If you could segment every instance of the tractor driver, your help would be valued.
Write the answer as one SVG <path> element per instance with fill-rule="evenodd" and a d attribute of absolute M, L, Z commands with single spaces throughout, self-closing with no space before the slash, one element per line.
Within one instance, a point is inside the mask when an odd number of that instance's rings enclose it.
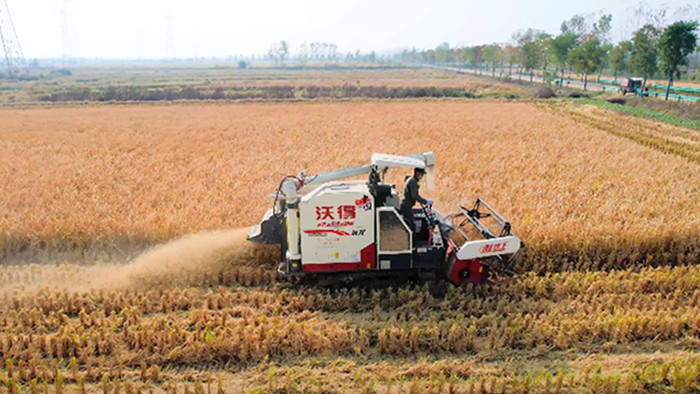
<path fill-rule="evenodd" d="M 418 200 L 422 204 L 432 205 L 433 201 L 425 199 L 419 195 L 419 181 L 425 176 L 425 170 L 422 168 L 415 168 L 413 176 L 409 177 L 405 184 L 404 197 L 400 206 L 400 211 L 410 228 L 414 232 L 416 231 L 413 211 L 413 207 Z"/>

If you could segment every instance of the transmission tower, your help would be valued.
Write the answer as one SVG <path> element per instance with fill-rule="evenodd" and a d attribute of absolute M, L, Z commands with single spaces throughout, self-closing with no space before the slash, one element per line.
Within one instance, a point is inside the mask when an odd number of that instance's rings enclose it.
<path fill-rule="evenodd" d="M 72 61 L 75 55 L 73 45 L 73 41 L 71 36 L 69 12 L 70 0 L 61 0 L 60 16 L 61 18 L 61 40 L 62 58 L 62 62 L 64 65 Z"/>
<path fill-rule="evenodd" d="M 16 70 L 28 71 L 27 64 L 22 52 L 21 46 L 18 39 L 6 0 L 2 0 L 0 4 L 0 39 L 4 53 L 4 61 L 11 79 L 14 75 Z"/>
<path fill-rule="evenodd" d="M 166 31 L 165 54 L 165 58 L 171 60 L 175 58 L 175 46 L 173 36 L 173 25 L 172 10 L 168 8 L 165 20 L 166 26 L 165 25 Z"/>

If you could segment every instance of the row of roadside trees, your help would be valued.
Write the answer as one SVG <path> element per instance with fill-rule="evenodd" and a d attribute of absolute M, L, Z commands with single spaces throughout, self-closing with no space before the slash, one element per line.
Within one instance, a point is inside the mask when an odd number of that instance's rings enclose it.
<path fill-rule="evenodd" d="M 535 29 L 513 34 L 511 42 L 506 44 L 492 44 L 467 47 L 452 48 L 446 42 L 433 49 L 422 51 L 404 51 L 401 55 L 401 61 L 416 63 L 467 64 L 490 68 L 495 76 L 495 68 L 508 66 L 508 74 L 511 75 L 513 66 L 520 72 L 524 70 L 532 77 L 533 71 L 541 69 L 544 80 L 548 68 L 554 66 L 560 84 L 563 83 L 565 69 L 582 73 L 586 90 L 590 74 L 601 73 L 604 68 L 610 69 L 616 79 L 618 72 L 630 70 L 644 79 L 643 89 L 648 79 L 660 72 L 669 79 L 666 98 L 675 78 L 688 63 L 689 55 L 695 51 L 698 41 L 697 36 L 698 20 L 679 21 L 664 27 L 646 24 L 634 32 L 631 38 L 614 44 L 610 40 L 612 14 L 603 14 L 591 24 L 589 16 L 577 15 L 562 23 L 559 35 L 553 35 Z"/>

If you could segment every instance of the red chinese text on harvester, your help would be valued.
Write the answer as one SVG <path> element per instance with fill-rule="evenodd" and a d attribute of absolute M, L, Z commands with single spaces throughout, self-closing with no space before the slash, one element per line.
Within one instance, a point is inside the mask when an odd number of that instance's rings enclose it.
<path fill-rule="evenodd" d="M 316 206 L 316 215 L 317 227 L 332 227 L 353 226 L 356 218 L 356 207 L 352 205 L 343 205 L 339 206 Z"/>
<path fill-rule="evenodd" d="M 484 253 L 500 252 L 505 251 L 507 243 L 508 242 L 499 242 L 501 243 L 490 244 L 484 245 L 479 248 L 479 252 L 483 254 Z"/>

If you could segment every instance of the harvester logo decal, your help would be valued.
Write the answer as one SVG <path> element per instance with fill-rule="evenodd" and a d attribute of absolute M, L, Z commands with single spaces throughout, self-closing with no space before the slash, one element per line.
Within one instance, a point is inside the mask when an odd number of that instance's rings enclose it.
<path fill-rule="evenodd" d="M 317 206 L 316 209 L 316 220 L 324 220 L 328 219 L 332 220 L 334 219 L 332 211 L 331 211 L 333 207 L 331 206 Z"/>
<path fill-rule="evenodd" d="M 356 207 L 352 205 L 342 205 L 337 207 L 329 206 L 316 206 L 316 221 L 325 220 L 339 220 L 356 219 Z"/>
<path fill-rule="evenodd" d="M 479 248 L 479 253 L 483 254 L 488 253 L 494 253 L 501 252 L 505 251 L 507 243 L 507 241 L 503 242 L 483 245 Z"/>
<path fill-rule="evenodd" d="M 316 227 L 341 227 L 354 226 L 356 217 L 356 206 L 352 205 L 343 205 L 339 206 L 316 206 L 316 219 L 317 223 Z"/>
<path fill-rule="evenodd" d="M 364 211 L 368 211 L 372 209 L 372 201 L 366 196 L 361 199 L 357 199 L 355 202 L 355 205 L 361 207 Z"/>

